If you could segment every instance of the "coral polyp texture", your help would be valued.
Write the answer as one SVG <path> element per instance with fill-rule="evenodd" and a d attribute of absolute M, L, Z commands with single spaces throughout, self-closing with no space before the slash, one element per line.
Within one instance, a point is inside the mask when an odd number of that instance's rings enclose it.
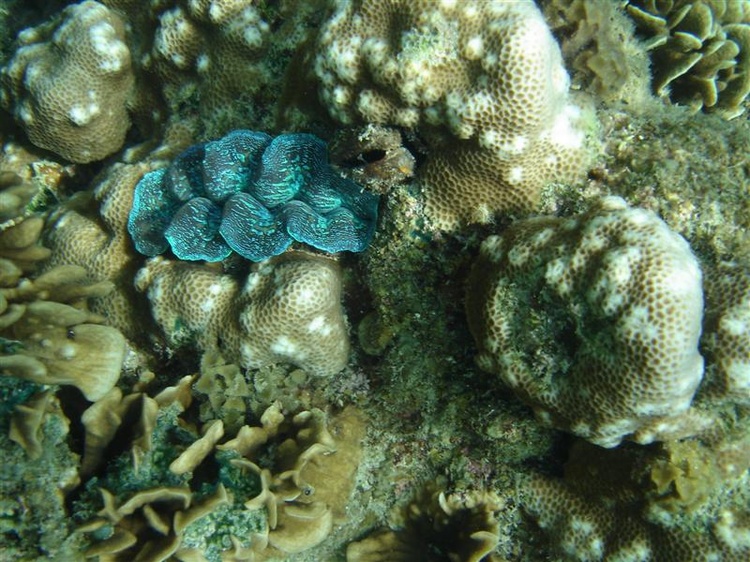
<path fill-rule="evenodd" d="M 56 20 L 23 31 L 18 38 L 20 46 L 11 60 L 0 71 L 0 105 L 12 113 L 33 144 L 56 153 L 70 161 L 84 163 L 100 160 L 122 148 L 130 123 L 127 106 L 134 82 L 130 52 L 125 41 L 125 23 L 115 12 L 95 1 L 86 1 L 66 8 Z"/>
<path fill-rule="evenodd" d="M 559 49 L 534 1 L 505 2 L 501 1 L 437 2 L 431 0 L 383 2 L 366 0 L 341 2 L 322 27 L 317 42 L 314 64 L 321 100 L 332 117 L 342 123 L 370 123 L 395 125 L 417 130 L 431 150 L 420 176 L 429 215 L 435 225 L 448 230 L 464 222 L 488 222 L 497 211 L 528 211 L 536 204 L 541 187 L 554 180 L 572 179 L 584 164 L 583 135 L 577 128 L 580 110 L 567 99 L 569 81 Z"/>
<path fill-rule="evenodd" d="M 177 257 L 184 260 L 221 261 L 233 252 L 257 262 L 282 253 L 296 240 L 327 252 L 363 251 L 373 236 L 377 214 L 378 197 L 337 174 L 329 164 L 324 141 L 310 134 L 285 134 L 272 138 L 265 133 L 237 130 L 219 140 L 196 145 L 179 155 L 168 168 L 147 173 L 136 187 L 128 228 L 137 250 L 150 257 L 170 249 Z"/>
<path fill-rule="evenodd" d="M 220 349 L 226 359 L 247 368 L 256 368 L 275 363 L 291 363 L 315 375 L 331 375 L 343 369 L 348 361 L 349 344 L 345 319 L 340 302 L 341 290 L 341 274 L 338 265 L 332 259 L 295 252 L 288 252 L 257 265 L 242 285 L 231 276 L 197 264 L 153 258 L 140 270 L 136 279 L 136 288 L 148 295 L 153 315 L 171 346 L 177 347 L 194 343 L 204 350 Z"/>
<path fill-rule="evenodd" d="M 592 562 L 614 560 L 630 560 L 662 562 L 704 561 L 731 562 L 747 559 L 750 550 L 740 537 L 745 536 L 748 528 L 735 522 L 735 512 L 725 509 L 711 530 L 694 528 L 687 531 L 677 526 L 664 525 L 642 519 L 635 506 L 611 500 L 607 501 L 592 497 L 561 482 L 534 475 L 521 478 L 521 502 L 524 508 L 551 540 L 558 555 L 564 560 Z"/>
<path fill-rule="evenodd" d="M 707 375 L 708 381 L 718 395 L 745 404 L 750 404 L 750 268 L 735 263 L 722 265 L 711 270 L 706 276 L 707 302 L 706 311 L 705 334 L 701 341 L 702 348 L 708 359 Z"/>
<path fill-rule="evenodd" d="M 199 0 L 173 5 L 159 14 L 151 49 L 144 58 L 146 66 L 161 78 L 167 97 L 173 99 L 185 98 L 186 84 L 194 84 L 200 89 L 202 105 L 213 110 L 225 108 L 249 90 L 259 88 L 272 79 L 262 59 L 267 51 L 267 42 L 270 26 L 261 16 L 259 8 L 250 3 L 227 0 Z"/>
<path fill-rule="evenodd" d="M 656 93 L 676 103 L 685 104 L 697 109 L 713 110 L 727 118 L 733 118 L 745 113 L 750 92 L 750 3 L 745 0 L 714 0 L 710 1 L 676 0 L 663 1 L 647 0 L 632 0 L 627 3 L 626 9 L 646 38 L 646 45 L 651 53 L 653 72 L 653 88 Z"/>
<path fill-rule="evenodd" d="M 702 276 L 696 259 L 685 241 L 651 212 L 629 207 L 617 196 L 603 199 L 584 214 L 569 218 L 541 217 L 516 222 L 500 236 L 492 236 L 485 240 L 469 281 L 466 306 L 470 327 L 479 349 L 477 364 L 497 376 L 529 405 L 544 423 L 569 431 L 603 447 L 615 447 L 624 437 L 647 443 L 690 431 L 687 411 L 703 373 L 703 359 L 698 351 L 703 309 Z"/>

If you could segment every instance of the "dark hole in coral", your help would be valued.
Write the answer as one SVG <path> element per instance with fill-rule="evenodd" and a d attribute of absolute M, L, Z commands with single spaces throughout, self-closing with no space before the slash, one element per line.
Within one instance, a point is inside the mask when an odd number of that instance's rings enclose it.
<path fill-rule="evenodd" d="M 575 357 L 579 349 L 581 341 L 577 335 L 575 323 L 569 320 L 564 322 L 563 326 L 558 335 L 558 340 L 560 344 L 566 351 L 567 357 L 571 358 Z"/>
<path fill-rule="evenodd" d="M 386 154 L 385 150 L 379 149 L 374 149 L 360 153 L 353 157 L 345 159 L 339 163 L 340 166 L 346 168 L 355 168 L 364 166 L 382 160 Z"/>
<path fill-rule="evenodd" d="M 91 404 L 76 387 L 70 386 L 61 386 L 56 395 L 59 400 L 62 411 L 66 418 L 70 421 L 68 441 L 71 451 L 79 455 L 83 454 L 85 430 L 80 420 L 83 413 Z"/>
<path fill-rule="evenodd" d="M 373 149 L 365 152 L 360 155 L 360 159 L 365 163 L 373 163 L 382 160 L 386 154 L 385 150 L 379 149 Z"/>

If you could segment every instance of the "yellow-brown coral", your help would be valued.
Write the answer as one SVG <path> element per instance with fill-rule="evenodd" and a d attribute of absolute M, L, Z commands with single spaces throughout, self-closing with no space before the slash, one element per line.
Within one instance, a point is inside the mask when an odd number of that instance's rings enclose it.
<path fill-rule="evenodd" d="M 653 88 L 657 94 L 678 103 L 686 104 L 697 110 L 703 108 L 714 110 L 729 120 L 740 115 L 746 110 L 746 102 L 750 89 L 750 4 L 743 0 L 631 0 L 625 7 L 647 39 L 646 44 L 652 55 L 653 76 Z"/>
<path fill-rule="evenodd" d="M 502 507 L 500 499 L 491 492 L 474 492 L 448 494 L 443 490 L 428 485 L 404 510 L 403 521 L 396 530 L 381 530 L 349 545 L 347 549 L 347 562 L 381 562 L 448 561 L 477 562 L 490 560 L 499 539 L 499 524 L 493 513 Z"/>
<path fill-rule="evenodd" d="M 541 188 L 549 181 L 571 179 L 582 169 L 584 159 L 583 136 L 577 125 L 579 109 L 567 101 L 568 79 L 558 47 L 533 1 L 499 2 L 467 1 L 462 2 L 400 1 L 385 3 L 369 0 L 342 2 L 322 27 L 315 47 L 314 67 L 321 100 L 333 119 L 343 123 L 373 123 L 414 129 L 427 142 L 431 153 L 418 178 L 424 190 L 428 215 L 437 227 L 450 230 L 465 222 L 489 222 L 497 212 L 527 211 L 536 204 Z"/>

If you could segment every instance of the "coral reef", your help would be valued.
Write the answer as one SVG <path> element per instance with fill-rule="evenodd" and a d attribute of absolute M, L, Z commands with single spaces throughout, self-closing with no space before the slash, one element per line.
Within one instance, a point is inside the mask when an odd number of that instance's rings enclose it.
<path fill-rule="evenodd" d="M 553 32 L 560 42 L 562 54 L 571 74 L 571 88 L 586 88 L 596 93 L 597 98 L 609 104 L 624 101 L 636 110 L 647 102 L 650 95 L 650 72 L 648 55 L 633 34 L 634 24 L 617 2 L 581 0 L 539 0 L 540 5 Z"/>
<path fill-rule="evenodd" d="M 63 265 L 76 265 L 85 271 L 87 279 L 94 283 L 107 283 L 113 290 L 105 296 L 93 296 L 87 301 L 92 311 L 105 317 L 110 325 L 119 329 L 130 339 L 139 341 L 143 336 L 145 327 L 149 326 L 149 317 L 145 304 L 139 301 L 133 286 L 133 278 L 140 265 L 140 255 L 134 250 L 126 228 L 128 217 L 132 204 L 134 187 L 140 178 L 154 167 L 151 163 L 127 164 L 117 163 L 92 182 L 92 189 L 75 194 L 55 209 L 47 219 L 48 227 L 43 241 L 52 250 L 45 267 L 52 268 Z"/>
<path fill-rule="evenodd" d="M 750 200 L 747 196 L 750 120 L 729 118 L 745 109 L 747 0 L 414 0 L 98 0 L 6 0 L 0 8 L 0 402 L 0 553 L 17 560 L 185 561 L 510 560 L 746 560 L 750 551 L 750 449 L 748 437 L 748 272 L 750 268 Z M 304 139 L 305 156 L 290 167 L 271 161 L 266 183 L 273 194 L 321 175 L 328 184 L 323 209 L 351 206 L 332 190 L 346 183 L 354 199 L 367 198 L 367 229 L 367 251 L 324 256 L 304 234 L 281 254 L 253 264 L 229 247 L 243 244 L 258 206 L 226 208 L 232 197 L 262 199 L 244 180 L 261 178 L 273 139 Z M 146 256 L 135 248 L 128 225 L 138 183 L 149 185 L 169 219 L 140 224 L 136 239 L 153 226 L 162 256 Z M 20 110 L 38 100 L 34 113 L 63 119 L 43 127 L 58 148 L 38 148 Z M 178 260 L 164 231 L 184 250 L 219 244 L 209 263 Z M 271 239 L 289 241 L 284 204 L 271 208 Z M 89 150 L 90 161 L 63 154 L 59 137 L 73 131 L 72 146 Z M 651 83 L 691 66 L 660 89 L 672 104 L 652 94 Z M 90 91 L 103 97 L 81 109 L 65 106 Z M 73 117 L 101 109 L 90 125 L 72 126 Z M 320 203 L 319 183 L 301 199 Z M 298 156 L 297 145 L 284 145 L 276 154 Z M 96 125 L 124 134 L 116 143 Z M 99 65 L 123 63 L 109 76 Z M 222 230 L 222 215 L 238 219 Z"/>
<path fill-rule="evenodd" d="M 44 558 L 76 561 L 81 559 L 79 554 L 83 549 L 81 538 L 75 534 L 64 501 L 65 495 L 79 483 L 77 471 L 78 459 L 70 450 L 67 444 L 70 437 L 68 419 L 62 414 L 59 401 L 49 391 L 36 394 L 24 404 L 16 406 L 17 411 L 11 421 L 10 436 L 8 429 L 8 416 L 0 415 L 0 447 L 3 452 L 3 461 L 0 466 L 0 549 L 4 558 L 15 560 L 40 560 Z M 0 384 L 4 387 L 7 380 L 3 378 Z M 23 386 L 33 386 L 22 381 Z M 3 399 L 7 396 L 3 387 Z M 18 477 L 21 470 L 24 477 Z"/>
<path fill-rule="evenodd" d="M 416 498 L 406 506 L 396 530 L 381 530 L 347 546 L 347 562 L 452 561 L 475 562 L 495 560 L 492 553 L 498 541 L 499 525 L 493 514 L 501 507 L 500 499 L 492 493 L 474 491 L 448 494 L 444 491 L 428 485 Z"/>
<path fill-rule="evenodd" d="M 74 162 L 86 163 L 104 158 L 122 148 L 130 122 L 127 106 L 134 80 L 129 49 L 125 42 L 125 24 L 116 13 L 97 2 L 90 0 L 65 8 L 57 20 L 24 31 L 19 37 L 21 46 L 7 65 L 0 69 L 0 104 L 12 113 L 33 143 Z"/>
<path fill-rule="evenodd" d="M 555 543 L 557 552 L 565 559 L 590 562 L 615 559 L 652 560 L 667 562 L 700 561 L 708 559 L 728 562 L 743 559 L 748 553 L 747 546 L 733 544 L 720 538 L 722 533 L 696 532 L 667 527 L 639 519 L 633 507 L 620 504 L 613 508 L 603 501 L 588 497 L 579 491 L 572 490 L 563 483 L 539 477 L 530 477 L 522 481 L 524 507 Z M 728 520 L 732 518 L 732 513 L 728 511 L 725 516 Z"/>
<path fill-rule="evenodd" d="M 128 228 L 138 251 L 151 257 L 170 249 L 179 259 L 217 261 L 225 259 L 233 251 L 250 260 L 258 262 L 284 252 L 295 239 L 327 252 L 364 251 L 373 235 L 377 213 L 377 196 L 338 176 L 328 163 L 325 142 L 310 134 L 286 134 L 272 138 L 264 133 L 237 130 L 219 140 L 193 146 L 176 158 L 169 168 L 146 173 L 136 187 Z"/>
<path fill-rule="evenodd" d="M 584 164 L 583 137 L 576 123 L 580 110 L 567 100 L 568 80 L 558 48 L 534 2 L 395 2 L 387 4 L 365 0 L 342 2 L 322 27 L 315 47 L 314 65 L 322 102 L 334 119 L 344 124 L 369 123 L 400 126 L 418 131 L 431 151 L 419 176 L 430 218 L 437 227 L 450 230 L 465 222 L 489 222 L 497 211 L 527 211 L 536 204 L 541 187 L 550 181 L 574 178 Z"/>
<path fill-rule="evenodd" d="M 96 315 L 66 304 L 84 301 L 89 297 L 100 297 L 110 292 L 112 288 L 110 283 L 87 283 L 85 271 L 75 266 L 59 266 L 32 278 L 23 276 L 49 255 L 49 251 L 38 243 L 44 222 L 39 216 L 20 219 L 0 233 L 0 263 L 3 275 L 0 284 L 0 336 L 3 345 L 0 360 L 1 375 L 12 375 L 40 384 L 55 384 L 74 385 L 90 400 L 96 400 L 108 392 L 118 380 L 125 352 L 125 342 L 121 333 L 113 327 L 101 325 L 102 319 Z"/>
<path fill-rule="evenodd" d="M 233 276 L 202 266 L 184 262 L 170 261 L 160 257 L 150 259 L 136 276 L 136 288 L 148 295 L 153 315 L 170 345 L 176 347 L 195 342 L 203 351 L 220 350 L 227 361 L 237 363 L 246 368 L 257 368 L 269 364 L 281 362 L 291 363 L 315 375 L 331 375 L 344 368 L 348 359 L 349 346 L 347 328 L 340 302 L 341 282 L 339 266 L 333 260 L 297 252 L 288 252 L 256 265 L 242 285 Z"/>
<path fill-rule="evenodd" d="M 696 1 L 690 0 L 672 0 L 664 2 L 652 0 L 630 0 L 625 7 L 627 11 L 647 38 L 646 46 L 651 52 L 653 72 L 653 88 L 657 95 L 669 98 L 672 102 L 689 105 L 695 109 L 714 110 L 729 120 L 744 113 L 750 89 L 750 6 L 743 0 Z"/>
<path fill-rule="evenodd" d="M 498 374 L 503 382 L 532 407 L 543 422 L 572 432 L 604 447 L 614 447 L 626 436 L 644 444 L 695 429 L 680 416 L 687 411 L 703 373 L 703 359 L 697 349 L 701 328 L 703 302 L 701 270 L 687 243 L 653 214 L 628 207 L 620 197 L 604 198 L 585 214 L 570 218 L 541 217 L 516 222 L 501 235 L 486 239 L 469 281 L 466 304 L 469 324 L 480 351 L 476 360 L 481 369 Z"/>
<path fill-rule="evenodd" d="M 706 275 L 706 299 L 707 303 L 704 334 L 701 340 L 701 348 L 707 359 L 707 393 L 738 403 L 750 404 L 750 267 L 734 263 L 721 265 L 708 271 Z"/>
<path fill-rule="evenodd" d="M 193 380 L 189 377 L 150 400 L 158 407 L 148 409 L 143 426 L 149 434 L 138 466 L 123 471 L 132 473 L 133 482 L 110 480 L 100 483 L 104 509 L 78 529 L 93 540 L 86 556 L 113 556 L 116 561 L 134 556 L 163 561 L 174 555 L 181 559 L 190 556 L 201 556 L 209 560 L 229 559 L 258 561 L 303 551 L 316 545 L 328 535 L 334 521 L 342 520 L 359 460 L 363 425 L 361 414 L 351 408 L 331 417 L 318 410 L 304 411 L 290 417 L 283 413 L 277 402 L 261 413 L 259 426 L 244 425 L 232 439 L 217 445 L 223 434 L 221 420 L 214 420 L 204 425 L 201 437 L 186 431 L 193 440 L 175 441 L 169 430 L 175 416 L 187 416 L 191 403 L 189 387 Z M 214 465 L 218 475 L 216 480 L 206 481 L 201 466 Z M 156 481 L 144 480 L 143 475 L 154 469 Z M 119 403 L 135 403 L 127 397 Z"/>
<path fill-rule="evenodd" d="M 732 561 L 746 558 L 750 548 L 741 538 L 742 498 L 728 499 L 741 481 L 750 464 L 748 449 L 748 433 L 746 428 L 711 442 L 690 441 L 662 443 L 658 448 L 623 447 L 607 451 L 578 440 L 571 447 L 562 480 L 529 473 L 519 478 L 520 500 L 525 510 L 539 525 L 563 559 L 592 561 L 618 559 L 656 560 L 661 561 L 705 560 Z"/>

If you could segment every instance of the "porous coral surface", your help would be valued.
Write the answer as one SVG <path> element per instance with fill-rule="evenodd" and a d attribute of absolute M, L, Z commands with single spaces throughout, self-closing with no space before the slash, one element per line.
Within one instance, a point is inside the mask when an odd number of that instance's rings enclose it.
<path fill-rule="evenodd" d="M 555 180 L 573 178 L 583 162 L 583 135 L 577 123 L 580 110 L 567 99 L 569 81 L 559 50 L 534 2 L 394 2 L 385 4 L 366 0 L 340 3 L 334 14 L 325 22 L 318 37 L 314 62 L 321 100 L 333 118 L 345 124 L 360 122 L 395 125 L 419 131 L 430 147 L 430 157 L 420 175 L 429 216 L 438 227 L 450 229 L 467 222 L 488 222 L 496 212 L 526 211 L 534 207 L 544 184 Z"/>
<path fill-rule="evenodd" d="M 702 277 L 697 261 L 684 239 L 675 234 L 653 214 L 628 207 L 622 199 L 611 197 L 598 202 L 588 213 L 567 219 L 537 218 L 519 221 L 500 235 L 485 239 L 467 288 L 467 316 L 479 350 L 477 362 L 482 369 L 494 373 L 535 409 L 536 415 L 548 424 L 566 429 L 605 447 L 613 447 L 628 435 L 645 444 L 674 432 L 669 418 L 686 412 L 703 374 L 703 359 L 698 351 L 703 306 Z"/>
<path fill-rule="evenodd" d="M 715 109 L 697 112 L 651 95 L 648 41 L 622 2 L 562 0 L 531 2 L 436 0 L 432 2 L 313 0 L 101 0 L 122 22 L 134 83 L 126 106 L 133 124 L 117 152 L 86 164 L 34 146 L 24 125 L 0 108 L 0 292 L 5 298 L 0 356 L 17 366 L 0 370 L 0 448 L 7 468 L 0 471 L 0 554 L 19 560 L 266 560 L 343 562 L 347 559 L 512 562 L 616 559 L 745 561 L 750 550 L 749 434 L 746 374 L 746 273 L 750 267 L 749 124 L 744 116 L 726 121 Z M 522 122 L 534 106 L 494 96 L 498 83 L 523 92 L 550 121 L 561 107 L 597 108 L 568 124 L 592 123 L 603 134 L 583 136 L 598 155 L 586 168 L 581 152 L 566 152 L 565 170 L 580 170 L 536 192 L 538 220 L 558 233 L 563 253 L 593 216 L 591 229 L 626 225 L 627 246 L 661 262 L 623 261 L 652 275 L 652 289 L 664 280 L 662 267 L 685 258 L 683 241 L 665 255 L 643 241 L 645 232 L 662 241 L 684 237 L 703 275 L 703 319 L 698 350 L 706 366 L 688 411 L 636 431 L 633 438 L 668 438 L 645 446 L 632 441 L 626 431 L 591 436 L 615 447 L 603 448 L 575 435 L 569 418 L 550 428 L 496 375 L 479 369 L 465 308 L 467 280 L 488 236 L 520 237 L 522 213 L 481 206 L 509 163 L 480 145 L 480 130 L 498 116 Z M 300 256 L 300 243 L 266 263 L 252 264 L 235 253 L 218 262 L 182 261 L 169 254 L 150 259 L 137 251 L 126 228 L 136 185 L 147 172 L 169 167 L 186 148 L 220 139 L 236 129 L 316 135 L 329 147 L 328 159 L 339 173 L 381 196 L 374 235 L 364 251 L 331 256 L 319 249 Z M 567 360 L 613 329 L 613 322 L 592 323 L 587 330 L 566 329 L 606 278 L 635 300 L 613 262 L 588 260 L 571 301 L 533 299 L 534 322 L 514 342 L 528 350 L 546 341 Z M 91 3 L 10 1 L 0 4 L 0 67 L 23 53 L 23 27 L 52 32 L 63 20 L 62 13 Z M 374 123 L 353 104 L 334 114 L 315 62 L 330 55 L 360 64 L 356 81 L 340 83 L 356 94 L 361 83 L 397 106 L 384 123 Z M 351 33 L 386 38 L 387 58 L 396 61 L 396 79 L 384 82 L 356 49 L 338 49 L 326 40 Z M 592 376 L 599 402 L 584 396 L 563 414 L 589 409 L 597 430 L 604 410 L 641 399 L 651 386 L 604 384 Z M 437 210 L 427 173 L 437 164 L 466 207 Z M 694 341 L 693 308 L 676 306 L 660 333 Z M 98 328 L 120 329 L 127 342 L 114 357 L 103 339 L 79 331 L 72 317 Z M 596 201 L 614 194 L 628 203 L 620 213 L 645 220 L 609 223 Z M 670 374 L 678 356 L 664 345 L 616 371 L 658 360 Z M 482 104 L 481 119 L 469 121 L 451 85 Z M 570 92 L 547 90 L 546 70 L 561 78 L 571 72 Z M 421 107 L 430 84 L 447 83 L 443 101 Z M 51 381 L 21 377 L 58 363 L 66 367 Z M 744 3 L 694 0 L 690 10 L 744 7 Z M 694 375 L 682 394 L 665 382 L 660 398 L 692 393 Z M 667 12 L 682 2 L 664 1 L 637 4 Z M 718 89 L 729 74 L 742 84 L 739 65 L 719 72 Z M 729 62 L 708 56 L 710 37 L 700 47 L 707 66 Z M 529 308 L 508 308 L 509 317 L 529 318 Z M 532 294 L 539 286 L 517 282 L 514 291 Z M 542 369 L 550 353 L 532 356 L 532 367 Z M 94 71 L 79 77 L 82 85 L 98 82 Z M 415 126 L 404 120 L 413 106 L 420 117 Z M 487 67 L 485 57 L 515 54 Z M 462 121 L 476 130 L 461 138 Z M 105 98 L 120 108 L 119 92 Z M 673 34 L 684 33 L 687 15 Z"/>
<path fill-rule="evenodd" d="M 21 46 L 10 61 L 0 71 L 0 103 L 11 112 L 35 145 L 50 150 L 71 161 L 85 163 L 101 159 L 122 148 L 130 123 L 127 106 L 134 79 L 129 48 L 125 42 L 125 23 L 117 14 L 94 0 L 66 7 L 57 21 L 24 31 L 19 38 Z"/>
<path fill-rule="evenodd" d="M 138 273 L 135 281 L 137 289 L 148 294 L 153 315 L 170 345 L 178 347 L 194 341 L 204 350 L 221 349 L 229 361 L 237 363 L 245 368 L 256 368 L 278 362 L 292 363 L 316 375 L 330 375 L 342 370 L 348 359 L 349 345 L 345 318 L 340 303 L 341 287 L 340 272 L 336 263 L 329 259 L 292 252 L 261 263 L 249 274 L 242 284 L 231 276 L 187 263 L 157 258 L 148 261 Z"/>

